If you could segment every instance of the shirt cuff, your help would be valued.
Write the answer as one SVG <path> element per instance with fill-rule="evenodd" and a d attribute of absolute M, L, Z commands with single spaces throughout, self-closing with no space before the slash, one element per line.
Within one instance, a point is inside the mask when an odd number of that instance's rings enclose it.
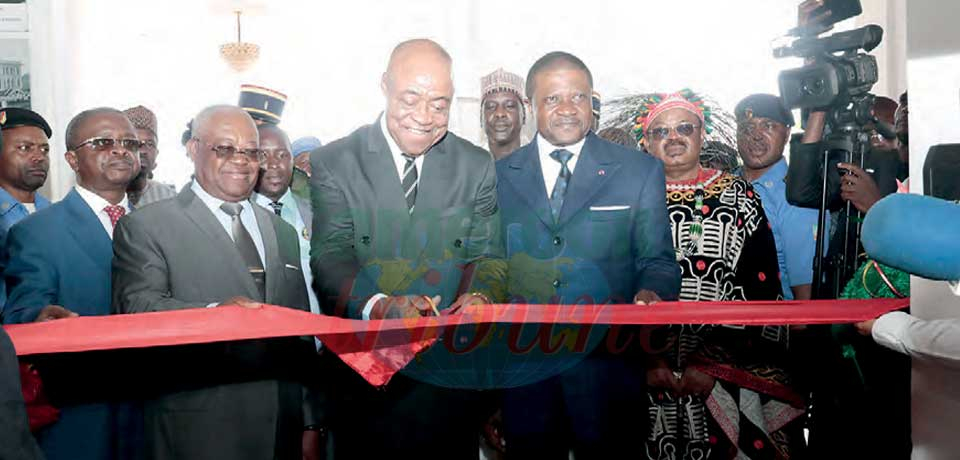
<path fill-rule="evenodd" d="M 903 354 L 909 354 L 904 344 L 903 339 L 905 331 L 914 320 L 913 316 L 901 311 L 894 311 L 885 314 L 876 319 L 871 332 L 873 338 L 878 344 Z"/>
<path fill-rule="evenodd" d="M 214 302 L 209 304 L 204 308 L 211 308 L 215 307 L 220 304 Z"/>
<path fill-rule="evenodd" d="M 381 299 L 388 297 L 388 296 L 382 293 L 377 293 L 370 298 L 366 303 L 362 311 L 361 315 L 363 320 L 370 320 L 370 315 L 375 304 Z"/>

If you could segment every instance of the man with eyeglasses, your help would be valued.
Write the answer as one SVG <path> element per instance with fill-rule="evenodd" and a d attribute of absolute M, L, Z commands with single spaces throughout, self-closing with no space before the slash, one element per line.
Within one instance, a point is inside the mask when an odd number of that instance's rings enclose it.
<path fill-rule="evenodd" d="M 142 146 L 130 122 L 122 112 L 111 108 L 98 108 L 81 112 L 69 122 L 65 133 L 66 161 L 76 174 L 76 187 L 62 200 L 12 226 L 7 237 L 7 261 L 4 273 L 9 296 L 3 319 L 5 323 L 23 323 L 81 316 L 110 314 L 111 260 L 113 256 L 111 241 L 117 221 L 130 210 L 125 190 L 140 168 L 138 149 Z M 45 379 L 45 385 L 59 387 L 58 400 L 62 401 L 60 419 L 36 435 L 47 459 L 102 459 L 131 458 L 136 455 L 140 438 L 135 420 L 136 411 L 127 406 L 104 402 L 110 382 L 100 380 L 105 363 L 79 359 L 59 362 L 51 369 L 59 379 Z"/>
<path fill-rule="evenodd" d="M 737 121 L 737 145 L 743 164 L 740 175 L 752 184 L 761 199 L 764 211 L 773 231 L 781 276 L 782 291 L 785 299 L 807 300 L 811 298 L 818 212 L 814 209 L 797 207 L 787 202 L 785 180 L 788 169 L 787 161 L 783 155 L 794 121 L 792 114 L 783 105 L 779 97 L 768 94 L 754 94 L 741 100 L 734 110 Z"/>
<path fill-rule="evenodd" d="M 128 198 L 134 206 L 141 206 L 161 200 L 174 197 L 177 193 L 173 186 L 153 180 L 153 172 L 156 166 L 156 160 L 158 155 L 157 142 L 157 119 L 153 112 L 141 105 L 124 110 L 136 130 L 138 138 L 143 142 L 143 146 L 140 150 L 141 170 L 128 187 Z"/>
<path fill-rule="evenodd" d="M 116 313 L 136 313 L 225 306 L 256 308 L 268 303 L 308 312 L 309 306 L 296 231 L 276 214 L 249 201 L 264 157 L 255 123 L 241 108 L 223 105 L 205 108 L 193 120 L 187 151 L 194 164 L 194 180 L 174 198 L 150 205 L 124 219 L 117 227 L 113 263 L 113 308 Z M 313 433 L 304 433 L 315 425 L 312 391 L 303 385 L 303 373 L 316 370 L 314 341 L 293 337 L 197 346 L 183 350 L 169 379 L 159 383 L 160 395 L 144 404 L 146 453 L 147 459 L 300 459 L 304 442 Z"/>

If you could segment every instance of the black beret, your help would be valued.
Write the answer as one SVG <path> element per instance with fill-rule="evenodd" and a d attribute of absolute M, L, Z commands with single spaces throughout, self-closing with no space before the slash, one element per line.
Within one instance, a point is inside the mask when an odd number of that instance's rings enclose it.
<path fill-rule="evenodd" d="M 787 126 L 794 126 L 794 119 L 792 113 L 785 108 L 780 98 L 774 95 L 768 94 L 754 94 L 745 98 L 737 104 L 734 112 L 737 119 L 742 119 L 746 117 L 748 110 L 754 117 L 767 118 L 776 121 Z"/>
<path fill-rule="evenodd" d="M 46 135 L 48 139 L 52 137 L 52 131 L 49 125 L 44 118 L 37 113 L 27 109 L 17 108 L 5 108 L 0 110 L 0 129 L 6 129 L 24 126 L 30 126 L 40 128 Z"/>

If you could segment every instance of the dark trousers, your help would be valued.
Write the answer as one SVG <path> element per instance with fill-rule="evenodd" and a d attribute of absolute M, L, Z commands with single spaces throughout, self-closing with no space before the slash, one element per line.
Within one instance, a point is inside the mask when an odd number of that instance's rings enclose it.
<path fill-rule="evenodd" d="M 642 367 L 636 357 L 611 355 L 598 350 L 572 368 L 559 375 L 531 385 L 505 390 L 503 411 L 504 435 L 507 445 L 507 459 L 567 459 L 569 451 L 573 451 L 577 460 L 622 458 L 624 454 L 641 452 L 646 435 L 647 417 L 645 395 L 645 380 Z"/>
<path fill-rule="evenodd" d="M 335 459 L 340 460 L 377 458 L 408 458 L 453 460 L 478 458 L 480 429 L 484 420 L 484 393 L 474 390 L 458 390 L 443 388 L 413 380 L 401 374 L 396 374 L 385 388 L 375 388 L 339 360 L 334 371 L 336 385 L 332 390 L 332 412 L 329 419 L 331 433 L 334 439 Z"/>

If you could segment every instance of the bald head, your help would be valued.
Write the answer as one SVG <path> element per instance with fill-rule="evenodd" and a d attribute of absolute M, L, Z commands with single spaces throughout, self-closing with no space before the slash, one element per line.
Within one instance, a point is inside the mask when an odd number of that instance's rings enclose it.
<path fill-rule="evenodd" d="M 100 108 L 89 109 L 81 112 L 72 118 L 68 124 L 66 129 L 65 138 L 66 149 L 71 150 L 78 144 L 86 140 L 85 134 L 83 132 L 85 127 L 93 122 L 98 120 L 104 116 L 107 116 L 115 119 L 119 116 L 127 117 L 124 113 L 116 109 L 108 107 L 98 107 Z M 131 129 L 134 125 L 130 124 Z"/>
<path fill-rule="evenodd" d="M 248 120 L 253 131 L 257 131 L 256 124 L 247 112 L 238 107 L 230 105 L 213 105 L 205 108 L 198 113 L 191 122 L 190 129 L 194 137 L 200 137 L 213 128 L 227 121 L 239 126 L 245 125 Z"/>
<path fill-rule="evenodd" d="M 425 153 L 446 134 L 449 117 L 449 110 L 454 91 L 451 72 L 452 61 L 448 53 L 437 43 L 426 39 L 416 39 L 403 42 L 395 47 L 381 82 L 381 88 L 386 99 L 385 115 L 388 132 L 403 153 L 415 156 Z"/>
<path fill-rule="evenodd" d="M 452 59 L 443 47 L 430 39 L 412 39 L 400 43 L 392 50 L 385 74 L 389 78 L 393 73 L 408 71 L 413 67 L 419 67 L 425 65 L 431 65 L 445 67 L 449 78 L 452 67 Z"/>
<path fill-rule="evenodd" d="M 200 186 L 209 194 L 219 199 L 230 202 L 238 202 L 247 198 L 255 185 L 260 164 L 258 130 L 252 118 L 243 110 L 235 106 L 219 105 L 205 108 L 194 118 L 191 128 L 193 138 L 187 143 L 188 152 L 195 165 L 195 177 Z"/>

